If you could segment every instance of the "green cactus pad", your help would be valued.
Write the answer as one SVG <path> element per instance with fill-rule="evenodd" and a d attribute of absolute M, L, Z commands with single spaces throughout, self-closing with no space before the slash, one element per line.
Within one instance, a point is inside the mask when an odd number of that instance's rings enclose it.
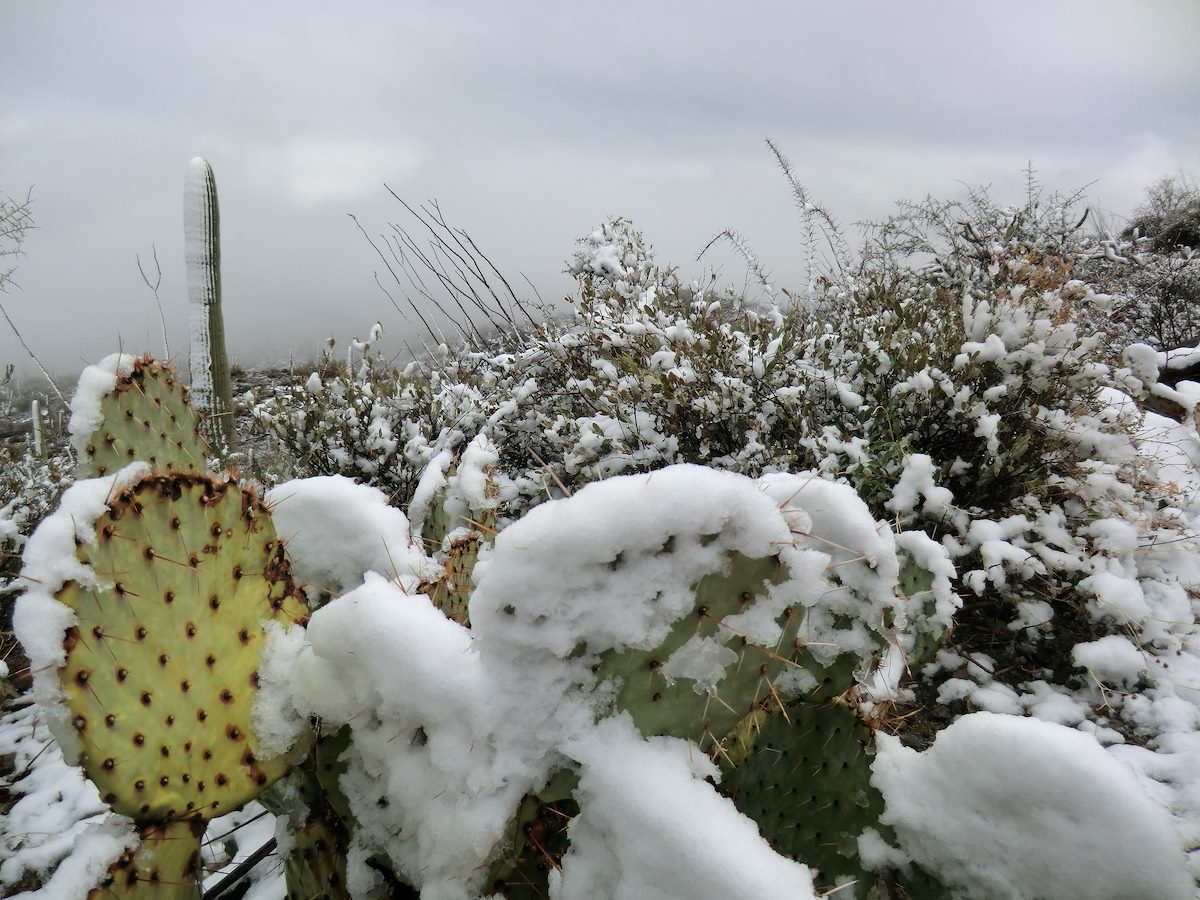
<path fill-rule="evenodd" d="M 472 574 L 483 538 L 479 532 L 473 531 L 468 535 L 452 542 L 445 554 L 443 576 L 438 581 L 421 584 L 419 591 L 427 594 L 435 606 L 443 611 L 447 617 L 469 628 L 469 604 L 472 588 Z"/>
<path fill-rule="evenodd" d="M 603 654 L 595 675 L 600 682 L 615 677 L 620 684 L 614 706 L 629 712 L 644 735 L 669 735 L 692 739 L 703 749 L 726 735 L 758 703 L 771 697 L 774 679 L 793 662 L 796 634 L 804 614 L 800 609 L 788 609 L 782 618 L 783 632 L 776 647 L 758 647 L 722 627 L 722 620 L 745 609 L 772 584 L 786 580 L 786 571 L 776 556 L 753 559 L 734 553 L 726 572 L 706 576 L 695 587 L 695 613 L 679 620 L 661 645 L 650 651 L 609 651 Z M 696 636 L 716 638 L 737 655 L 719 682 L 715 694 L 697 690 L 696 681 L 683 677 L 670 680 L 662 674 L 663 665 L 675 651 Z"/>
<path fill-rule="evenodd" d="M 858 878 L 862 898 L 873 877 L 857 863 L 857 837 L 868 827 L 879 828 L 878 819 L 883 810 L 883 797 L 870 786 L 872 733 L 849 706 L 835 701 L 815 702 L 802 701 L 788 705 L 785 715 L 776 711 L 758 723 L 752 749 L 734 770 L 726 772 L 722 790 L 733 798 L 739 809 L 757 822 L 764 837 L 778 851 L 812 867 L 817 884 L 831 886 L 839 879 Z"/>
<path fill-rule="evenodd" d="M 259 760 L 252 718 L 266 623 L 289 624 L 306 622 L 307 608 L 293 580 L 267 510 L 252 492 L 199 473 L 151 475 L 109 501 L 109 511 L 95 522 L 96 546 L 80 545 L 76 556 L 95 570 L 98 589 L 69 581 L 56 596 L 76 612 L 78 623 L 65 634 L 66 664 L 59 672 L 69 713 L 82 748 L 82 765 L 111 808 L 141 823 L 220 815 L 238 808 L 287 771 L 289 759 Z"/>
<path fill-rule="evenodd" d="M 292 835 L 293 847 L 284 864 L 287 900 L 347 900 L 350 896 L 347 886 L 346 865 L 346 851 L 348 840 L 345 829 L 337 821 L 324 817 L 312 817 Z"/>
<path fill-rule="evenodd" d="M 548 874 L 551 869 L 558 867 L 569 848 L 567 828 L 570 821 L 579 811 L 577 804 L 570 800 L 548 803 L 528 795 L 523 800 L 512 826 L 512 849 L 494 864 L 486 882 L 488 890 L 509 900 L 541 900 L 549 896 Z"/>
<path fill-rule="evenodd" d="M 200 850 L 204 827 L 202 821 L 197 820 L 145 827 L 140 833 L 141 843 L 133 850 L 125 853 L 110 867 L 101 884 L 88 893 L 89 900 L 200 900 Z"/>
<path fill-rule="evenodd" d="M 921 668 L 934 658 L 945 642 L 948 631 L 943 627 L 933 627 L 929 620 L 936 608 L 936 601 L 933 594 L 934 575 L 920 565 L 906 553 L 900 556 L 899 589 L 922 614 L 915 622 L 910 622 L 909 629 L 914 632 L 913 649 L 907 661 L 908 669 L 913 670 Z"/>
<path fill-rule="evenodd" d="M 102 425 L 87 440 L 86 456 L 80 455 L 79 468 L 81 477 L 93 477 L 114 473 L 135 460 L 147 462 L 156 470 L 179 469 L 205 470 L 209 454 L 208 447 L 202 435 L 199 415 L 188 403 L 186 390 L 171 366 L 145 357 L 135 361 L 129 374 L 118 375 L 115 388 L 101 400 Z"/>
<path fill-rule="evenodd" d="M 347 822 L 352 822 L 354 818 L 350 803 L 340 785 L 340 780 L 347 770 L 348 764 L 342 756 L 351 742 L 351 728 L 346 725 L 331 733 L 322 734 L 317 740 L 310 755 L 314 775 L 321 792 L 321 801 L 329 806 L 336 815 Z"/>

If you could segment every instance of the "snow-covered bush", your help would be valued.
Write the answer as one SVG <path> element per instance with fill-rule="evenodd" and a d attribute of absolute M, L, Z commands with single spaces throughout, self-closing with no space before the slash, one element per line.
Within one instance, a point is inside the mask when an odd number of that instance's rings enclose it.
<path fill-rule="evenodd" d="M 20 454 L 8 448 L 0 450 L 0 499 L 5 500 L 0 507 L 0 665 L 6 668 L 5 676 L 0 677 L 0 704 L 9 696 L 7 678 L 14 684 L 28 684 L 28 673 L 11 631 L 12 612 L 15 597 L 24 587 L 17 577 L 20 566 L 21 551 L 29 536 L 41 520 L 54 509 L 74 463 L 63 447 L 44 458 L 28 450 Z"/>

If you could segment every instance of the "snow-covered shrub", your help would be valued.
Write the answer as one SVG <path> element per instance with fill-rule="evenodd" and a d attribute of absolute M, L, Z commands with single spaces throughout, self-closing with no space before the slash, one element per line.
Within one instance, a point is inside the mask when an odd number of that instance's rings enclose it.
<path fill-rule="evenodd" d="M 364 354 L 355 370 L 333 359 L 332 344 L 324 350 L 317 366 L 306 375 L 270 388 L 265 396 L 252 396 L 252 414 L 256 427 L 283 451 L 259 463 L 264 466 L 261 477 L 269 482 L 300 476 L 339 474 L 369 481 L 389 493 L 398 504 L 408 502 L 430 454 L 419 451 L 413 456 L 407 444 L 415 436 L 421 438 L 440 423 L 437 378 L 431 378 L 415 365 L 400 373 L 372 348 L 374 341 L 359 343 Z"/>
<path fill-rule="evenodd" d="M 1122 234 L 1129 238 L 1145 238 L 1150 241 L 1152 250 L 1159 253 L 1168 253 L 1183 248 L 1200 249 L 1200 186 L 1183 172 L 1162 177 L 1146 188 L 1146 200 L 1134 213 L 1132 220 Z"/>
<path fill-rule="evenodd" d="M 0 507 L 0 664 L 5 666 L 14 684 L 27 685 L 28 674 L 11 633 L 13 602 L 23 586 L 17 577 L 20 566 L 21 549 L 40 521 L 53 510 L 73 468 L 73 461 L 63 448 L 43 458 L 27 450 L 21 454 L 6 447 L 0 450 L 0 498 L 5 501 Z M 0 679 L 0 704 L 9 696 L 4 679 Z"/>
<path fill-rule="evenodd" d="M 1138 252 L 1125 263 L 1097 262 L 1097 280 L 1110 282 L 1114 293 L 1113 322 L 1126 343 L 1142 342 L 1164 351 L 1200 345 L 1200 254 L 1189 247 L 1160 252 Z"/>
<path fill-rule="evenodd" d="M 1165 177 L 1146 188 L 1146 202 L 1135 211 L 1132 221 L 1120 233 L 1120 240 L 1108 239 L 1106 253 L 1093 256 L 1086 267 L 1087 277 L 1115 296 L 1110 327 L 1125 343 L 1144 342 L 1164 352 L 1200 343 L 1200 212 L 1200 189 L 1183 175 Z"/>
<path fill-rule="evenodd" d="M 368 478 L 407 505 L 422 467 L 442 451 L 460 452 L 477 433 L 485 433 L 501 453 L 500 478 L 511 510 L 517 512 L 550 496 L 603 477 L 684 462 L 709 464 L 749 474 L 794 467 L 800 455 L 799 438 L 809 427 L 802 395 L 788 387 L 796 380 L 795 323 L 776 310 L 755 308 L 734 296 L 680 281 L 673 270 L 658 267 L 650 247 L 628 223 L 617 218 L 584 238 L 570 268 L 580 283 L 571 318 L 543 323 L 522 338 L 523 347 L 502 353 L 440 348 L 437 359 L 383 375 L 373 369 L 364 377 L 312 377 L 259 404 L 255 415 L 284 443 L 298 463 L 295 474 L 344 474 Z"/>

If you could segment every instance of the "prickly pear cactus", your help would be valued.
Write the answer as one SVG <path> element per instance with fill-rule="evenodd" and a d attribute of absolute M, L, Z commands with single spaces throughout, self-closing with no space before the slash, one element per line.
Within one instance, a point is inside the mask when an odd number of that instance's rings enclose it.
<path fill-rule="evenodd" d="M 347 886 L 346 857 L 347 835 L 344 827 L 335 819 L 323 815 L 309 818 L 292 836 L 293 846 L 284 863 L 285 878 L 287 887 L 286 900 L 347 900 L 350 896 Z"/>
<path fill-rule="evenodd" d="M 194 472 L 152 473 L 117 490 L 91 527 L 94 541 L 76 539 L 76 558 L 91 574 L 66 581 L 53 597 L 71 610 L 74 622 L 63 635 L 64 662 L 57 671 L 66 717 L 59 735 L 65 758 L 76 759 L 109 807 L 140 825 L 145 841 L 110 869 L 101 896 L 198 897 L 195 862 L 205 821 L 241 807 L 284 773 L 305 748 L 271 759 L 260 758 L 253 709 L 259 686 L 258 672 L 268 628 L 306 622 L 308 608 L 294 582 L 265 505 L 235 483 Z"/>
<path fill-rule="evenodd" d="M 485 535 L 478 531 L 473 530 L 458 538 L 453 540 L 443 554 L 443 575 L 438 581 L 422 583 L 419 590 L 428 596 L 435 606 L 444 612 L 447 617 L 465 626 L 470 626 L 469 602 L 473 585 L 472 575 Z"/>
<path fill-rule="evenodd" d="M 208 446 L 201 432 L 200 417 L 188 402 L 187 391 L 170 365 L 145 357 L 133 361 L 130 367 L 118 367 L 115 385 L 99 399 L 99 423 L 86 434 L 76 434 L 82 449 L 78 463 L 80 477 L 95 477 L 114 473 L 135 460 L 147 462 L 156 470 L 181 469 L 206 470 L 209 453 Z"/>
<path fill-rule="evenodd" d="M 883 808 L 883 798 L 870 785 L 871 732 L 850 707 L 833 699 L 823 702 L 797 702 L 767 716 L 756 725 L 752 751 L 724 777 L 723 789 L 733 797 L 740 810 L 758 823 L 761 831 L 775 849 L 814 868 L 817 884 L 832 885 L 847 877 L 859 878 L 864 889 L 869 878 L 857 863 L 856 837 L 867 827 L 876 827 Z"/>
<path fill-rule="evenodd" d="M 308 610 L 290 577 L 287 562 L 266 510 L 253 494 L 232 483 L 197 474 L 152 475 L 116 496 L 96 524 L 96 547 L 80 546 L 77 555 L 101 579 L 97 588 L 69 581 L 56 598 L 76 612 L 77 624 L 66 636 L 67 659 L 60 676 L 72 724 L 82 744 L 82 764 L 107 804 L 138 822 L 168 822 L 191 816 L 210 817 L 238 808 L 286 771 L 288 760 L 260 760 L 256 754 L 252 712 L 266 624 L 305 622 Z"/>
<path fill-rule="evenodd" d="M 740 641 L 736 652 L 728 651 L 725 673 L 715 692 L 697 690 L 695 681 L 669 669 L 670 656 L 690 641 L 695 645 L 705 641 L 724 642 L 731 636 L 721 626 L 722 619 L 742 612 L 764 593 L 768 585 L 784 581 L 788 576 L 778 557 L 752 559 L 736 553 L 731 556 L 727 571 L 707 576 L 696 585 L 694 614 L 679 620 L 662 643 L 651 651 L 609 651 L 603 654 L 595 676 L 601 684 L 612 677 L 620 686 L 613 706 L 629 711 L 643 735 L 669 735 L 692 739 L 704 750 L 726 735 L 759 702 L 772 696 L 774 681 L 791 662 L 796 634 L 803 616 L 802 611 L 789 608 L 783 614 L 783 633 L 775 649 Z M 671 553 L 670 540 L 660 553 Z"/>
<path fill-rule="evenodd" d="M 135 849 L 124 854 L 112 865 L 100 885 L 88 893 L 88 900 L 106 900 L 117 897 L 133 900 L 190 900 L 199 896 L 197 887 L 200 876 L 200 844 L 205 822 L 199 818 L 148 826 L 140 830 L 141 842 Z"/>
<path fill-rule="evenodd" d="M 353 822 L 346 799 L 336 781 L 345 768 L 337 759 L 348 743 L 348 729 L 317 737 L 307 757 L 292 769 L 288 776 L 271 786 L 258 800 L 267 810 L 287 822 L 290 846 L 284 856 L 284 872 L 287 898 L 322 898 L 326 900 L 343 900 L 349 896 L 346 880 L 346 858 Z"/>
<path fill-rule="evenodd" d="M 911 556 L 902 555 L 899 573 L 899 589 L 915 608 L 917 616 L 910 615 L 910 631 L 913 636 L 913 646 L 906 662 L 909 670 L 916 670 L 931 661 L 945 642 L 949 629 L 934 624 L 936 605 L 933 591 L 935 576 L 916 562 Z"/>
<path fill-rule="evenodd" d="M 549 895 L 549 872 L 559 867 L 562 857 L 569 850 L 568 824 L 580 809 L 572 800 L 547 802 L 529 795 L 523 801 L 513 823 L 511 849 L 491 869 L 486 884 L 488 891 L 509 900 L 541 900 Z"/>
<path fill-rule="evenodd" d="M 457 462 L 445 454 L 430 462 L 422 476 L 418 496 L 408 511 L 426 549 L 443 567 L 442 578 L 422 584 L 420 590 L 451 619 L 469 627 L 469 602 L 473 587 L 472 574 L 481 548 L 490 543 L 496 532 L 498 496 L 495 473 L 498 456 L 486 439 L 479 437 L 468 446 Z"/>

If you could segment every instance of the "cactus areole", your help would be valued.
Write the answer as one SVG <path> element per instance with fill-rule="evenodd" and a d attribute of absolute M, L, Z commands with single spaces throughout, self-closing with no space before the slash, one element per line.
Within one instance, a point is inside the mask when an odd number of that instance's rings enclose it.
<path fill-rule="evenodd" d="M 184 196 L 185 259 L 190 310 L 189 322 L 190 342 L 191 398 L 196 408 L 206 414 L 206 436 L 217 452 L 234 444 L 232 390 L 226 351 L 221 296 L 219 214 L 215 181 L 211 165 L 203 157 L 196 157 L 189 164 Z"/>

